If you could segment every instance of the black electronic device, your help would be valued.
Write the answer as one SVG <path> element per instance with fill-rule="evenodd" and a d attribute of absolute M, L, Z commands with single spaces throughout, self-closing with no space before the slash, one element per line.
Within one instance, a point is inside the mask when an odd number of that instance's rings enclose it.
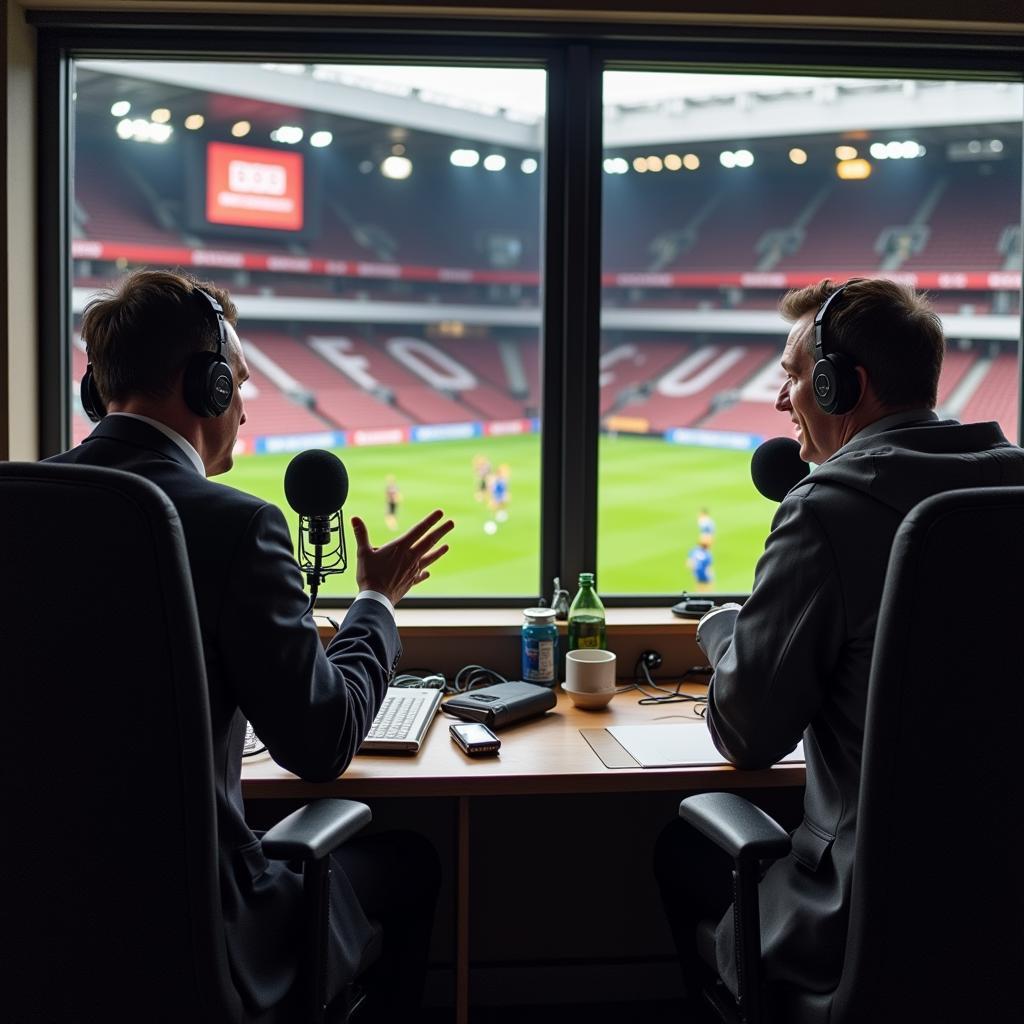
<path fill-rule="evenodd" d="M 452 723 L 449 727 L 451 737 L 468 756 L 475 756 L 497 754 L 501 744 L 500 740 L 485 724 L 478 722 L 464 722 L 462 723 Z"/>
<path fill-rule="evenodd" d="M 750 469 L 752 481 L 759 492 L 770 500 L 780 503 L 792 488 L 809 474 L 811 466 L 800 458 L 800 443 L 793 438 L 775 437 L 764 442 L 756 448 L 752 456 Z"/>
<path fill-rule="evenodd" d="M 714 606 L 714 602 L 709 599 L 699 599 L 685 598 L 672 606 L 671 611 L 675 616 L 686 618 L 699 618 L 711 611 Z"/>
<path fill-rule="evenodd" d="M 284 487 L 287 500 L 300 519 L 298 560 L 311 591 L 311 608 L 320 584 L 330 575 L 344 572 L 347 567 L 347 555 L 343 522 L 340 513 L 348 494 L 349 482 L 344 464 L 331 451 L 311 449 L 300 453 L 291 460 L 285 472 Z"/>
<path fill-rule="evenodd" d="M 819 308 L 814 319 L 814 363 L 811 380 L 816 403 L 823 412 L 833 415 L 840 415 L 850 411 L 857 403 L 860 396 L 860 381 L 856 373 L 856 363 L 849 355 L 832 349 L 831 342 L 826 346 L 828 338 L 828 323 L 836 308 L 842 304 L 840 299 L 847 287 L 861 279 L 851 279 L 836 289 Z"/>
<path fill-rule="evenodd" d="M 470 721 L 480 722 L 496 729 L 524 719 L 545 713 L 557 704 L 555 692 L 550 688 L 522 681 L 513 681 L 498 684 L 463 693 L 449 699 L 442 707 L 445 712 L 455 717 Z"/>
<path fill-rule="evenodd" d="M 183 396 L 190 410 L 203 417 L 216 417 L 222 415 L 230 406 L 235 387 L 232 370 L 225 357 L 226 325 L 222 306 L 212 295 L 199 288 L 194 288 L 193 293 L 198 299 L 206 315 L 211 318 L 217 329 L 217 347 L 215 351 L 205 350 L 192 353 L 186 364 L 183 379 Z M 90 420 L 97 423 L 106 415 L 107 409 L 98 389 L 90 361 L 80 383 L 80 398 L 83 409 Z"/>

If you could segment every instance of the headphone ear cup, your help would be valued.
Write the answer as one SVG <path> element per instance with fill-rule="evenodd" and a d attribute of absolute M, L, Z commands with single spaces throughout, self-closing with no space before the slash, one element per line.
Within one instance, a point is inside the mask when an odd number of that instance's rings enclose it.
<path fill-rule="evenodd" d="M 860 395 L 860 383 L 856 371 L 856 365 L 850 357 L 842 353 L 837 352 L 826 355 L 815 363 L 812 372 L 812 385 L 816 402 L 822 411 L 831 415 L 840 415 L 850 411 L 856 405 Z"/>
<path fill-rule="evenodd" d="M 88 365 L 80 384 L 80 399 L 82 407 L 89 419 L 93 422 L 99 422 L 106 414 L 107 410 L 96 385 L 91 365 Z"/>
<path fill-rule="evenodd" d="M 193 354 L 186 365 L 183 383 L 184 399 L 189 408 L 198 415 L 206 417 L 216 417 L 222 415 L 230 406 L 235 386 L 230 366 L 216 353 L 207 351 Z"/>

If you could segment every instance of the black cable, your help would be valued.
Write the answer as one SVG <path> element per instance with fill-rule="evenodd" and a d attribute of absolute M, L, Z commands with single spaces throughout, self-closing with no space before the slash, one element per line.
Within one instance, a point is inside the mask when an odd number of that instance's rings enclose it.
<path fill-rule="evenodd" d="M 466 665 L 458 671 L 453 679 L 449 681 L 442 673 L 428 669 L 411 669 L 396 676 L 389 685 L 401 688 L 441 688 L 446 695 L 460 694 L 487 686 L 509 682 L 506 678 L 496 671 L 480 665 Z"/>
<path fill-rule="evenodd" d="M 445 692 L 457 694 L 463 693 L 486 686 L 507 683 L 507 679 L 496 671 L 480 665 L 472 664 L 463 667 L 456 674 L 450 688 Z"/>
<path fill-rule="evenodd" d="M 690 703 L 696 705 L 695 711 L 703 717 L 707 701 L 707 694 L 695 695 L 681 691 L 682 685 L 692 677 L 708 675 L 712 672 L 709 666 L 694 666 L 687 670 L 678 680 L 672 690 L 655 682 L 643 657 L 637 659 L 634 671 L 634 682 L 621 688 L 616 693 L 639 692 L 642 696 L 637 700 L 640 705 L 656 705 L 676 703 Z M 653 694 L 648 692 L 649 688 L 659 692 Z"/>

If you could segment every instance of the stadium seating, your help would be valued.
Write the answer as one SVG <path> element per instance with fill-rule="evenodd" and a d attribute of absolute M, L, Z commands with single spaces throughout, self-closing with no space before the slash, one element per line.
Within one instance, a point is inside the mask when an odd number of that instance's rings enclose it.
<path fill-rule="evenodd" d="M 968 422 L 994 420 L 998 423 L 1007 437 L 1012 440 L 1017 439 L 1018 415 L 1017 355 L 1013 353 L 1003 353 L 996 357 L 961 413 L 961 421 Z"/>
<path fill-rule="evenodd" d="M 87 147 L 79 147 L 76 153 L 74 185 L 75 205 L 81 215 L 75 218 L 76 229 L 82 237 L 103 241 L 124 241 L 138 244 L 183 245 L 182 234 L 161 227 L 151 204 L 146 198 L 124 163 L 108 159 Z"/>
<path fill-rule="evenodd" d="M 774 267 L 774 271 L 801 270 L 828 272 L 840 270 L 869 271 L 880 267 L 882 256 L 873 248 L 884 227 L 908 224 L 920 205 L 929 182 L 920 176 L 903 172 L 917 169 L 910 164 L 896 167 L 896 173 L 889 173 L 888 166 L 865 181 L 841 181 L 834 178 L 828 183 L 817 183 L 829 191 L 806 226 L 803 245 L 793 253 L 783 257 Z"/>
<path fill-rule="evenodd" d="M 1014 168 L 1013 172 L 979 174 L 979 166 L 971 166 L 951 176 L 936 207 L 928 221 L 929 235 L 924 247 L 901 264 L 900 270 L 992 270 L 1001 268 L 1006 260 L 997 248 L 1002 232 L 1020 219 L 1020 183 L 1019 168 Z M 991 172 L 991 165 L 983 165 Z"/>
<path fill-rule="evenodd" d="M 710 411 L 717 396 L 741 385 L 770 362 L 777 361 L 777 349 L 766 345 L 717 343 L 702 347 L 683 359 L 706 353 L 702 362 L 685 375 L 685 380 L 690 386 L 699 388 L 691 394 L 666 393 L 666 375 L 663 374 L 650 397 L 627 403 L 616 411 L 616 415 L 647 420 L 652 431 L 664 431 L 674 427 L 697 426 Z M 701 381 L 706 375 L 709 379 L 701 387 Z M 680 366 L 681 360 L 674 365 Z"/>
<path fill-rule="evenodd" d="M 264 435 L 284 435 L 317 432 L 329 429 L 329 425 L 314 413 L 282 393 L 271 380 L 250 364 L 250 378 L 242 387 L 242 395 L 245 403 L 246 421 L 240 428 L 239 437 L 245 440 Z"/>

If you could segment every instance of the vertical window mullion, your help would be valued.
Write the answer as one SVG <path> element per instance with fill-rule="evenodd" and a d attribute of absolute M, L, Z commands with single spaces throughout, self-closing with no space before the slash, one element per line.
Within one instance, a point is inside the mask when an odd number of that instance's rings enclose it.
<path fill-rule="evenodd" d="M 553 372 L 561 374 L 560 437 L 548 437 L 544 456 L 555 459 L 555 442 L 560 470 L 559 575 L 570 590 L 579 571 L 592 571 L 596 564 L 598 433 L 598 369 L 600 338 L 601 154 L 602 111 L 601 68 L 590 46 L 572 43 L 566 50 L 564 66 L 552 81 L 549 114 L 549 153 L 557 152 L 557 163 L 549 168 L 548 197 L 550 203 L 548 229 L 550 233 L 554 212 L 561 214 L 555 237 L 549 238 L 545 276 L 552 293 L 545 305 L 546 322 L 560 331 L 562 345 L 558 365 Z M 545 356 L 545 369 L 551 367 L 556 355 Z"/>
<path fill-rule="evenodd" d="M 67 392 L 70 358 L 66 342 L 71 325 L 70 240 L 69 197 L 71 108 L 72 97 L 71 62 L 66 50 L 58 41 L 44 38 L 40 42 L 38 65 L 37 156 L 38 160 L 37 201 L 39 298 L 38 307 L 39 343 L 38 347 L 39 453 L 41 458 L 63 451 L 70 436 L 70 413 Z"/>

